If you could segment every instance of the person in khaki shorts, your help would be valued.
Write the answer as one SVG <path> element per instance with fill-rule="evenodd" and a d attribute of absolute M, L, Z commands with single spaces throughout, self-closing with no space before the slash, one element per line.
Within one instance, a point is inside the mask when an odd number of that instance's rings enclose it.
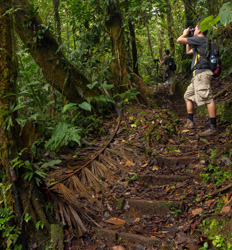
<path fill-rule="evenodd" d="M 193 72 L 193 76 L 191 82 L 186 91 L 184 95 L 188 117 L 187 122 L 184 127 L 188 129 L 194 128 L 194 123 L 193 119 L 194 113 L 194 102 L 197 106 L 206 105 L 208 112 L 210 120 L 210 127 L 206 130 L 198 134 L 201 136 L 209 136 L 214 134 L 217 132 L 216 125 L 216 106 L 213 97 L 211 87 L 211 82 L 213 77 L 213 73 L 210 69 L 210 65 L 208 61 L 204 57 L 205 52 L 207 47 L 208 39 L 205 35 L 205 33 L 202 33 L 198 24 L 195 29 L 192 37 L 188 36 L 190 28 L 185 29 L 182 35 L 177 39 L 177 43 L 182 44 L 186 44 L 186 53 L 194 55 L 193 56 L 191 68 Z"/>

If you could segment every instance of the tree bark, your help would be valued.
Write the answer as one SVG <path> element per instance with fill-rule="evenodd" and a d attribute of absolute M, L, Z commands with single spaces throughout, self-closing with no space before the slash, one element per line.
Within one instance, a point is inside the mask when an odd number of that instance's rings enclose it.
<path fill-rule="evenodd" d="M 195 27 L 195 20 L 197 15 L 194 9 L 193 3 L 194 5 L 194 0 L 183 0 L 185 10 L 186 24 L 186 28 L 189 27 Z"/>
<path fill-rule="evenodd" d="M 127 65 L 127 61 L 125 48 L 125 44 L 123 24 L 122 16 L 121 16 L 119 0 L 112 2 L 107 7 L 107 12 L 109 16 L 109 22 L 110 34 L 112 49 L 112 54 L 115 58 L 111 66 L 112 72 L 112 77 L 110 81 L 115 85 L 116 89 L 120 93 L 132 87 L 131 82 L 128 77 L 128 73 L 132 73 L 128 69 Z M 150 105 L 154 100 L 152 93 L 146 84 L 138 75 L 132 74 L 132 81 L 136 86 L 137 91 L 140 93 L 140 100 Z"/>
<path fill-rule="evenodd" d="M 25 234 L 23 221 L 21 219 L 23 214 L 21 201 L 16 184 L 17 178 L 11 165 L 11 160 L 17 156 L 19 145 L 19 133 L 16 121 L 16 111 L 13 111 L 12 107 L 16 107 L 16 86 L 17 68 L 17 64 L 15 52 L 15 48 L 12 16 L 9 11 L 12 7 L 12 1 L 6 0 L 1 0 L 0 3 L 0 74 L 0 113 L 7 112 L 5 115 L 0 117 L 0 165 L 4 174 L 4 178 L 0 180 L 4 187 L 7 187 L 10 183 L 12 186 L 12 193 L 8 192 L 6 193 L 7 207 L 14 211 L 18 220 L 18 225 L 21 230 L 20 235 L 23 250 L 28 250 Z M 0 245 L 1 250 L 6 248 L 6 241 L 2 238 Z M 9 223 L 15 223 L 12 219 Z"/>
<path fill-rule="evenodd" d="M 175 54 L 175 47 L 174 38 L 173 27 L 172 29 L 173 25 L 173 21 L 172 12 L 171 4 L 169 0 L 166 0 L 167 8 L 167 13 L 168 11 L 167 18 L 167 22 L 168 32 L 169 42 L 171 54 L 172 55 L 174 56 Z"/>
<path fill-rule="evenodd" d="M 63 52 L 59 49 L 59 45 L 56 39 L 52 35 L 48 29 L 45 29 L 40 16 L 36 12 L 32 13 L 28 0 L 14 0 L 16 10 L 15 17 L 15 27 L 18 34 L 24 44 L 28 47 L 29 51 L 36 62 L 41 69 L 48 82 L 52 85 L 65 97 L 70 101 L 80 103 L 91 97 L 99 95 L 100 92 L 97 87 L 90 89 L 87 86 L 89 83 L 88 79 L 82 74 L 79 71 L 73 64 L 68 61 Z"/>
<path fill-rule="evenodd" d="M 129 20 L 129 27 L 131 39 L 132 54 L 133 62 L 133 72 L 138 75 L 139 75 L 138 66 L 138 59 L 137 52 L 136 41 L 134 27 L 130 19 Z"/>
<path fill-rule="evenodd" d="M 110 31 L 111 47 L 112 54 L 115 58 L 111 66 L 113 77 L 114 84 L 119 91 L 123 91 L 127 90 L 128 77 L 127 74 L 127 64 L 125 46 L 124 31 L 123 26 L 123 22 L 120 10 L 119 2 L 118 0 L 114 2 L 112 2 L 108 5 L 107 6 L 107 13 L 109 17 L 109 27 Z"/>
<path fill-rule="evenodd" d="M 11 1 L 5 0 L 1 1 L 0 8 L 0 49 L 1 47 L 0 54 L 0 112 L 9 111 L 9 113 L 5 115 L 0 117 L 0 146 L 1 148 L 0 153 L 1 165 L 5 168 L 6 172 L 6 176 L 10 177 L 9 176 L 9 160 L 12 156 L 12 154 L 18 146 L 17 133 L 15 124 L 16 112 L 11 112 L 10 104 L 16 106 L 16 100 L 15 95 L 9 95 L 9 93 L 14 94 L 16 93 L 16 84 L 17 70 L 16 58 L 14 52 L 14 48 L 12 27 L 12 19 L 9 14 L 5 14 L 7 10 L 12 8 Z"/>
<path fill-rule="evenodd" d="M 55 25 L 57 34 L 58 36 L 58 41 L 60 45 L 62 43 L 61 34 L 61 26 L 60 19 L 59 10 L 60 0 L 53 0 L 54 12 Z"/>

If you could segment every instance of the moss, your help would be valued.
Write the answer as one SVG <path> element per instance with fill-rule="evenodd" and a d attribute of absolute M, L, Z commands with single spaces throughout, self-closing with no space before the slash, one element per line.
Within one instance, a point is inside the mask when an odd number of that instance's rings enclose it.
<path fill-rule="evenodd" d="M 221 120 L 223 121 L 230 122 L 232 123 L 232 118 L 231 113 L 232 115 L 232 101 L 230 100 L 226 102 L 225 102 L 220 105 L 218 105 L 218 112 L 221 116 Z"/>
<path fill-rule="evenodd" d="M 210 241 L 212 241 L 213 246 L 215 246 L 219 247 L 219 243 L 222 250 L 223 249 L 231 249 L 232 243 L 232 221 L 229 219 L 231 218 L 218 216 L 215 215 L 204 220 L 199 227 L 200 231 L 206 236 L 207 236 Z"/>
<path fill-rule="evenodd" d="M 63 250 L 64 248 L 63 244 L 64 238 L 64 236 L 62 226 L 61 226 L 58 224 L 51 224 L 51 241 L 53 249 Z"/>

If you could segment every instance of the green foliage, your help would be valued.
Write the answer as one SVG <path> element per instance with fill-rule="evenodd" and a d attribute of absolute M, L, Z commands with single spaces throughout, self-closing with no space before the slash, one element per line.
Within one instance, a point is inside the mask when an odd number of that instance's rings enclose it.
<path fill-rule="evenodd" d="M 220 9 L 219 14 L 221 23 L 225 26 L 231 23 L 232 21 L 232 3 L 230 2 L 224 4 L 223 5 Z"/>
<path fill-rule="evenodd" d="M 10 103 L 10 105 L 9 110 L 0 110 L 0 117 L 4 117 L 4 121 L 3 124 L 2 124 L 5 129 L 9 131 L 12 126 L 14 125 L 13 122 L 14 118 L 13 120 L 13 114 L 20 109 L 24 108 L 24 105 L 21 104 L 17 105 Z"/>
<path fill-rule="evenodd" d="M 41 184 L 41 178 L 46 178 L 46 173 L 41 169 L 35 169 L 31 164 L 29 161 L 24 161 L 20 159 L 22 152 L 16 157 L 16 158 L 12 160 L 12 166 L 16 171 L 17 175 L 19 175 L 19 169 L 22 168 L 24 169 L 24 176 L 25 180 L 32 181 L 33 179 L 38 186 Z"/>
<path fill-rule="evenodd" d="M 79 144 L 81 147 L 81 137 L 80 135 L 82 130 L 70 124 L 63 122 L 59 122 L 54 131 L 50 140 L 46 143 L 45 148 L 46 150 L 59 151 L 63 146 L 67 146 L 70 142 L 75 142 Z"/>
<path fill-rule="evenodd" d="M 18 250 L 22 249 L 22 245 L 17 244 L 18 239 L 20 234 L 20 231 L 15 225 L 13 226 L 10 225 L 14 219 L 14 216 L 12 211 L 7 208 L 7 204 L 6 193 L 11 187 L 11 185 L 6 186 L 6 188 L 1 182 L 0 185 L 2 191 L 3 197 L 4 207 L 0 208 L 0 232 L 3 240 L 5 237 L 6 241 L 6 248 L 4 249 L 8 250 L 12 249 L 13 246 L 14 248 L 14 250 Z"/>
<path fill-rule="evenodd" d="M 221 166 L 223 165 L 218 165 L 217 166 L 216 161 L 218 157 L 218 153 L 217 149 L 215 149 L 211 151 L 210 159 L 210 163 L 205 169 L 205 173 L 201 173 L 200 175 L 202 178 L 203 182 L 210 183 L 213 179 L 214 181 L 214 185 L 216 186 L 221 183 L 223 183 L 232 178 L 232 173 L 231 169 L 228 169 L 226 172 L 226 169 Z"/>
<path fill-rule="evenodd" d="M 208 17 L 203 20 L 200 24 L 201 33 L 202 32 L 203 32 L 207 30 L 212 27 L 219 22 L 219 17 L 218 15 L 215 19 L 213 16 L 214 15 L 212 15 Z"/>
<path fill-rule="evenodd" d="M 226 228 L 224 227 L 230 227 L 231 225 L 231 221 L 223 218 L 221 219 L 218 217 L 214 217 L 212 218 L 208 218 L 202 221 L 202 222 L 200 226 L 201 231 L 212 241 L 213 246 L 219 249 L 225 250 L 232 249 L 232 245 L 231 238 L 232 235 L 231 232 L 227 233 L 224 229 Z M 209 249 L 209 245 L 207 243 L 206 247 L 204 244 L 204 248 L 199 248 L 203 250 L 205 249 Z"/>

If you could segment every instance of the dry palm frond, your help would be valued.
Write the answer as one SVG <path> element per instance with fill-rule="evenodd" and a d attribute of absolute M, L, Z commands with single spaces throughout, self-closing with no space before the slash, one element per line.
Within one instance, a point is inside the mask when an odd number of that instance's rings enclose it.
<path fill-rule="evenodd" d="M 68 209 L 70 211 L 69 213 L 69 217 L 72 218 L 73 224 L 74 222 L 74 226 L 78 231 L 78 233 L 80 236 L 87 231 L 87 230 L 84 224 L 77 213 L 72 207 L 73 206 L 69 206 Z"/>
<path fill-rule="evenodd" d="M 82 168 L 81 175 L 81 180 L 83 184 L 87 186 L 88 185 L 92 186 L 95 191 L 96 189 L 96 192 L 98 192 L 106 188 L 101 184 L 100 178 L 99 180 L 89 169 L 85 168 L 83 170 Z"/>
<path fill-rule="evenodd" d="M 53 186 L 53 192 L 54 202 L 56 209 L 56 218 L 64 224 L 66 224 L 70 227 L 73 228 L 73 227 L 77 230 L 79 235 L 82 235 L 85 231 L 86 233 L 86 229 L 82 220 L 83 219 L 93 223 L 99 227 L 101 227 L 87 214 L 94 214 L 92 210 L 87 209 L 82 203 L 78 202 L 76 198 L 75 199 L 75 194 L 62 184 L 60 183 L 59 183 Z M 57 195 L 54 194 L 56 193 Z"/>
<path fill-rule="evenodd" d="M 54 185 L 52 189 L 52 191 L 58 194 L 59 198 L 65 200 L 67 204 L 71 204 L 72 205 L 77 209 L 81 209 L 86 210 L 86 207 L 84 207 L 84 204 L 83 204 L 77 200 L 76 196 L 75 198 L 75 193 L 73 192 L 69 189 L 63 184 L 61 183 L 57 183 L 59 184 Z M 91 210 L 87 211 L 90 212 L 90 211 Z"/>
<path fill-rule="evenodd" d="M 111 183 L 114 180 L 113 175 L 114 177 L 114 172 L 112 171 L 103 164 L 98 161 L 97 162 L 96 160 L 91 163 L 91 169 L 92 173 L 98 177 L 100 179 L 107 179 L 107 181 Z"/>
<path fill-rule="evenodd" d="M 72 191 L 76 193 L 78 193 L 83 196 L 86 197 L 87 200 L 91 199 L 91 196 L 87 191 L 85 187 L 80 180 L 76 175 L 74 175 L 67 179 L 66 183 L 65 181 L 65 186 L 71 190 Z"/>
<path fill-rule="evenodd" d="M 126 169 L 126 167 L 121 165 L 116 161 L 111 158 L 110 158 L 103 154 L 102 153 L 99 157 L 100 162 L 104 163 L 112 167 L 112 170 L 121 170 L 125 171 Z"/>

